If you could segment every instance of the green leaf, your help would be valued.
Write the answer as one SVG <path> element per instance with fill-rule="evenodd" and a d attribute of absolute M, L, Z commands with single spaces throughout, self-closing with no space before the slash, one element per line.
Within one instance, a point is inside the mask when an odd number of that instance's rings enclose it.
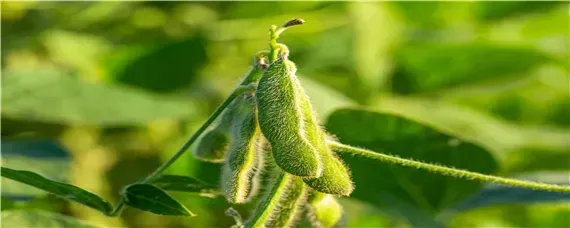
<path fill-rule="evenodd" d="M 135 184 L 127 187 L 124 194 L 126 199 L 125 204 L 132 207 L 136 208 L 140 210 L 147 211 L 153 213 L 162 215 L 185 216 L 196 216 L 181 204 L 159 188 L 149 184 Z"/>
<path fill-rule="evenodd" d="M 387 77 L 392 65 L 392 50 L 394 46 L 397 46 L 397 42 L 404 40 L 402 34 L 402 24 L 397 15 L 391 7 L 386 4 L 381 4 L 369 2 L 355 2 L 348 5 L 348 12 L 351 16 L 353 23 L 354 39 L 352 43 L 354 51 L 354 68 L 359 78 L 364 86 L 374 91 L 378 91 L 385 84 Z M 383 29 L 370 29 L 370 24 L 374 24 Z"/>
<path fill-rule="evenodd" d="M 51 70 L 35 71 L 17 71 L 3 72 L 2 111 L 3 117 L 17 119 L 51 123 L 74 124 L 86 124 L 106 126 L 129 125 L 135 125 L 162 118 L 180 118 L 187 117 L 192 114 L 191 109 L 193 105 L 190 101 L 164 97 L 129 88 L 113 85 L 105 85 L 86 82 L 65 73 Z"/>
<path fill-rule="evenodd" d="M 141 54 L 139 50 L 134 49 L 135 53 L 130 53 L 122 54 L 128 57 L 137 57 L 124 59 L 117 61 L 124 64 L 123 66 L 116 66 L 117 81 L 130 85 L 156 92 L 165 93 L 172 92 L 189 87 L 198 77 L 197 76 L 202 66 L 205 65 L 207 59 L 205 47 L 207 46 L 205 40 L 199 37 L 167 43 L 156 48 L 150 47 L 145 47 L 145 53 Z M 116 60 L 114 65 L 119 65 Z"/>
<path fill-rule="evenodd" d="M 390 97 L 381 99 L 373 110 L 389 113 L 419 122 L 467 141 L 474 142 L 491 150 L 495 158 L 503 162 L 512 158 L 520 160 L 528 158 L 519 156 L 515 153 L 523 150 L 527 154 L 533 154 L 534 159 L 541 158 L 545 163 L 559 158 L 558 170 L 569 166 L 560 160 L 567 161 L 570 141 L 566 140 L 570 137 L 570 131 L 550 128 L 515 125 L 493 118 L 486 114 L 464 106 L 428 99 Z M 521 170 L 516 168 L 518 161 L 513 161 L 513 169 Z M 530 160 L 522 160 L 521 163 L 528 163 Z M 534 154 L 532 150 L 543 152 Z"/>
<path fill-rule="evenodd" d="M 96 226 L 91 225 L 83 221 L 75 219 L 75 218 L 58 214 L 48 212 L 39 210 L 10 210 L 8 211 L 2 211 L 1 215 L 2 227 L 26 227 L 30 228 L 34 227 L 51 228 L 95 228 Z"/>
<path fill-rule="evenodd" d="M 6 198 L 2 196 L 0 200 L 0 210 L 5 211 L 3 210 L 8 210 L 13 208 L 16 207 L 16 202 L 8 198 Z"/>
<path fill-rule="evenodd" d="M 445 227 L 441 221 L 436 221 L 435 217 L 431 214 L 407 202 L 401 200 L 389 194 L 383 194 L 378 196 L 377 200 L 374 202 L 377 206 L 381 203 L 384 210 L 393 216 L 397 216 L 405 218 L 408 223 L 414 227 L 431 228 L 441 228 Z"/>
<path fill-rule="evenodd" d="M 519 148 L 513 151 L 510 151 L 506 157 L 504 162 L 502 162 L 502 171 L 505 173 L 515 173 L 539 171 L 570 171 L 570 148 L 560 150 L 537 147 L 526 147 L 524 148 Z"/>
<path fill-rule="evenodd" d="M 168 175 L 163 175 L 155 179 L 151 183 L 159 188 L 168 191 L 175 191 L 195 193 L 199 193 L 207 195 L 210 194 L 218 194 L 216 187 L 206 183 L 200 180 L 188 176 Z"/>
<path fill-rule="evenodd" d="M 475 195 L 456 205 L 448 209 L 445 213 L 454 213 L 488 206 L 510 204 L 524 204 L 554 202 L 566 202 L 570 200 L 570 194 L 566 193 L 552 192 L 519 188 L 491 184 L 488 185 Z M 570 181 L 568 172 L 541 172 L 532 174 L 518 175 L 516 179 L 539 181 L 551 184 L 570 185 Z"/>
<path fill-rule="evenodd" d="M 35 173 L 27 171 L 14 170 L 9 168 L 1 167 L 1 176 L 23 183 L 30 185 L 56 195 L 63 198 L 68 199 L 108 214 L 112 211 L 112 206 L 107 202 L 98 196 L 75 186 L 50 180 L 43 177 Z"/>
<path fill-rule="evenodd" d="M 329 132 L 337 137 L 345 144 L 362 147 L 375 151 L 392 154 L 402 157 L 483 173 L 493 173 L 498 166 L 488 151 L 474 144 L 459 141 L 455 138 L 413 121 L 401 117 L 388 114 L 356 109 L 342 109 L 335 112 L 330 116 L 326 125 Z M 384 164 L 377 161 L 362 157 L 356 157 L 343 155 L 342 157 L 351 170 L 356 187 L 352 197 L 378 205 L 390 206 L 380 199 L 387 196 L 392 197 L 426 212 L 435 213 L 448 206 L 457 203 L 474 193 L 481 187 L 480 183 L 448 177 L 410 168 Z"/>
<path fill-rule="evenodd" d="M 307 77 L 302 76 L 298 77 L 301 82 L 303 86 L 304 90 L 311 99 L 311 103 L 320 118 L 324 118 L 338 108 L 347 106 L 354 105 L 356 102 L 345 96 L 341 93 L 329 87 Z"/>
<path fill-rule="evenodd" d="M 508 1 L 500 2 L 490 2 L 477 2 L 475 6 L 475 10 L 477 18 L 481 20 L 487 21 L 491 21 L 500 20 L 509 17 L 513 16 L 518 16 L 522 14 L 535 12 L 546 11 L 558 5 L 563 2 L 558 2 L 554 1 L 550 2 L 545 1 L 531 2 Z"/>
<path fill-rule="evenodd" d="M 34 139 L 32 140 L 2 140 L 1 151 L 2 149 L 1 160 L 3 166 L 13 169 L 26 169 L 29 171 L 34 172 L 47 178 L 52 180 L 65 182 L 67 178 L 70 159 L 69 153 L 60 145 L 54 141 L 47 139 Z M 6 197 L 24 197 L 44 195 L 48 193 L 39 189 L 8 179 L 3 178 L 2 181 L 2 195 Z"/>
<path fill-rule="evenodd" d="M 423 44 L 409 45 L 399 50 L 396 54 L 398 68 L 392 79 L 392 91 L 405 94 L 413 93 L 432 92 L 462 85 L 509 77 L 519 78 L 526 75 L 524 73 L 548 61 L 547 57 L 531 49 L 512 47 L 483 43 L 466 43 L 462 44 Z"/>

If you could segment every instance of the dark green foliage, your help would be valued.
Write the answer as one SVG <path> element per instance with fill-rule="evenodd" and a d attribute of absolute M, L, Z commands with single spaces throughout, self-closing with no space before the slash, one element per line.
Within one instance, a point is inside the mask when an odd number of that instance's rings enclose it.
<path fill-rule="evenodd" d="M 487 43 L 435 44 L 413 44 L 399 50 L 396 56 L 398 67 L 392 78 L 392 91 L 403 94 L 433 92 L 439 90 L 452 88 L 462 85 L 509 77 L 514 78 L 524 77 L 526 72 L 550 60 L 546 56 L 532 49 L 513 47 L 506 47 Z"/>
<path fill-rule="evenodd" d="M 135 184 L 127 187 L 124 192 L 125 198 L 125 204 L 132 207 L 136 208 L 140 210 L 147 211 L 153 213 L 162 215 L 183 216 L 196 216 L 181 204 L 177 201 L 171 197 L 159 188 L 149 184 Z"/>
<path fill-rule="evenodd" d="M 476 5 L 476 9 L 475 11 L 478 18 L 485 21 L 492 21 L 515 17 L 523 15 L 526 13 L 539 13 L 542 11 L 546 11 L 555 7 L 560 4 L 563 4 L 563 1 L 531 1 L 527 2 L 523 1 L 509 1 L 495 2 L 489 1 L 487 2 L 478 2 Z"/>
<path fill-rule="evenodd" d="M 195 37 L 189 39 L 167 43 L 141 56 L 126 66 L 116 78 L 119 82 L 156 92 L 165 93 L 174 92 L 177 90 L 188 88 L 197 78 L 197 74 L 206 61 L 205 44 L 205 40 L 200 37 Z"/>
<path fill-rule="evenodd" d="M 493 173 L 497 168 L 496 162 L 487 150 L 471 143 L 464 142 L 413 121 L 393 115 L 354 109 L 341 109 L 331 115 L 327 122 L 327 129 L 344 143 L 369 149 L 380 152 L 385 152 L 402 157 L 484 173 Z M 353 174 L 353 178 L 356 188 L 353 197 L 379 205 L 388 206 L 379 196 L 383 195 L 393 197 L 426 211 L 434 213 L 462 200 L 481 188 L 481 184 L 473 181 L 456 179 L 428 173 L 424 171 L 384 164 L 380 165 L 375 161 L 360 157 L 346 156 L 342 156 Z"/>

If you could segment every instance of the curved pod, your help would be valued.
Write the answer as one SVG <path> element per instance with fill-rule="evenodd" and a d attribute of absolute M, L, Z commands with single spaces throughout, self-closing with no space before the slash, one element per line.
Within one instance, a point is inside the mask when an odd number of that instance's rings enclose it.
<path fill-rule="evenodd" d="M 324 144 L 324 141 L 319 142 L 307 135 L 307 131 L 314 131 L 318 129 L 312 113 L 312 109 L 303 109 L 301 102 L 308 99 L 307 95 L 303 91 L 295 74 L 296 69 L 293 63 L 282 57 L 273 62 L 266 71 L 260 80 L 256 92 L 256 96 L 258 107 L 260 129 L 271 145 L 275 161 L 281 168 L 287 172 L 297 176 L 308 177 L 317 177 L 322 175 L 322 164 L 319 157 L 319 154 L 314 146 L 316 144 Z"/>

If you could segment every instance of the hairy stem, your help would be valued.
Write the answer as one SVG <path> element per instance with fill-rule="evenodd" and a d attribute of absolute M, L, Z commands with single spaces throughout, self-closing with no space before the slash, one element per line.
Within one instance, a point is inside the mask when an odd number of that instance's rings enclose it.
<path fill-rule="evenodd" d="M 184 143 L 172 157 L 159 167 L 155 171 L 145 178 L 136 183 L 148 183 L 150 182 L 159 176 L 177 160 L 187 150 L 210 125 L 225 109 L 237 96 L 245 92 L 253 90 L 255 88 L 249 84 L 252 82 L 251 78 L 256 76 L 256 66 L 254 66 L 252 70 L 247 74 L 240 85 L 234 89 L 234 90 L 217 108 L 208 118 L 204 124 Z M 123 207 L 125 202 L 124 201 L 124 197 L 119 200 L 119 201 L 110 216 L 117 216 Z"/>
<path fill-rule="evenodd" d="M 358 148 L 332 141 L 327 141 L 327 143 L 331 149 L 338 153 L 342 153 L 357 156 L 361 156 L 381 161 L 383 162 L 421 169 L 438 174 L 459 178 L 502 184 L 515 187 L 556 192 L 563 192 L 570 193 L 570 186 L 566 186 L 527 181 L 520 180 L 489 175 L 453 168 L 416 161 L 409 159 L 401 158 L 396 156 L 384 154 L 364 149 Z"/>

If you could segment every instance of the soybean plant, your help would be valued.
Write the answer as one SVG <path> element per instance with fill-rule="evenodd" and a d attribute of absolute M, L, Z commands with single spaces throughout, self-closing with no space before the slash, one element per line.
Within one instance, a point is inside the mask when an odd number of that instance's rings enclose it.
<path fill-rule="evenodd" d="M 239 213 L 231 208 L 226 213 L 236 219 L 235 227 L 298 227 L 302 219 L 314 227 L 337 227 L 347 215 L 336 198 L 349 196 L 358 186 L 353 184 L 350 171 L 337 154 L 360 156 L 382 163 L 415 168 L 447 176 L 541 190 L 570 193 L 570 187 L 504 178 L 407 159 L 346 145 L 336 141 L 321 126 L 310 100 L 296 74 L 298 68 L 289 58 L 289 51 L 286 45 L 277 43 L 280 34 L 290 27 L 303 24 L 303 20 L 293 19 L 278 27 L 273 25 L 270 30 L 269 49 L 260 51 L 254 55 L 252 66 L 241 82 L 228 97 L 211 115 L 206 121 L 170 159 L 148 176 L 125 188 L 121 199 L 115 207 L 99 197 L 75 186 L 49 180 L 31 172 L 2 168 L 2 176 L 33 186 L 100 211 L 109 216 L 117 216 L 124 205 L 163 215 L 195 215 L 163 191 L 190 191 L 213 195 L 225 195 L 228 202 L 234 204 L 257 203 L 250 218 L 242 219 Z M 205 183 L 189 177 L 163 175 L 164 171 L 178 159 L 194 142 L 198 142 L 193 151 L 196 158 L 206 162 L 222 163 L 221 191 Z"/>

